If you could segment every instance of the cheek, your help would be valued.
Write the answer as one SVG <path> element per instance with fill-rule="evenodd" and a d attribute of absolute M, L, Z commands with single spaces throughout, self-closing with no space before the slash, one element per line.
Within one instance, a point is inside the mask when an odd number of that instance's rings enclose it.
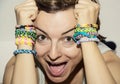
<path fill-rule="evenodd" d="M 40 57 L 44 56 L 48 51 L 50 47 L 47 45 L 43 46 L 42 44 L 42 46 L 38 43 L 36 41 L 35 47 L 34 47 L 37 52 L 37 55 Z"/>
<path fill-rule="evenodd" d="M 64 51 L 61 51 L 65 53 L 64 54 L 70 58 L 74 59 L 78 58 L 82 58 L 82 55 L 81 48 L 77 48 L 76 46 L 71 46 L 73 47 L 61 49 Z"/>

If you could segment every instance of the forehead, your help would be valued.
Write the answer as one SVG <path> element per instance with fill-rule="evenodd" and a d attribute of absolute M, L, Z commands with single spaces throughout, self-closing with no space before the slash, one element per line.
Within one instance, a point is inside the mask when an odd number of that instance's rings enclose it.
<path fill-rule="evenodd" d="M 40 11 L 40 12 L 37 17 L 35 22 L 35 26 L 37 26 L 37 27 L 42 29 L 43 30 L 47 32 L 56 32 L 54 31 L 58 32 L 56 31 L 63 32 L 72 28 L 76 25 L 76 20 L 74 14 L 73 9 L 68 9 L 68 10 L 56 12 L 57 13 L 47 13 L 43 11 Z"/>

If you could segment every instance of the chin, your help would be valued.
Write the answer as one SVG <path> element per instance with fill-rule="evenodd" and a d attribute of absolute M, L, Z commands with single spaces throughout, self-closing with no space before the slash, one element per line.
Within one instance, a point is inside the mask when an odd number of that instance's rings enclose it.
<path fill-rule="evenodd" d="M 55 77 L 48 75 L 47 75 L 50 81 L 52 81 L 54 83 L 63 83 L 66 79 L 67 81 L 67 79 L 69 75 L 64 76 L 60 77 Z"/>
<path fill-rule="evenodd" d="M 55 78 L 50 78 L 51 81 L 55 83 L 61 83 L 65 81 L 66 79 L 67 78 L 59 77 L 61 78 L 57 77 L 53 77 Z"/>

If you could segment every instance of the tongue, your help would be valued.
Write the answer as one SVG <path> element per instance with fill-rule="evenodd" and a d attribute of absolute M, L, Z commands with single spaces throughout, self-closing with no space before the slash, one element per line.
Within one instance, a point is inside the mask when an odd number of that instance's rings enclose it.
<path fill-rule="evenodd" d="M 52 75 L 57 76 L 61 75 L 63 73 L 65 65 L 61 65 L 57 66 L 50 66 L 50 71 Z"/>

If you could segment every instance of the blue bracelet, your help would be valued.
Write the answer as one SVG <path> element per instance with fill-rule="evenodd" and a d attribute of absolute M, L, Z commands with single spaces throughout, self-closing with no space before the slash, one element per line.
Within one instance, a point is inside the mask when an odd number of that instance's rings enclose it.
<path fill-rule="evenodd" d="M 29 54 L 33 54 L 35 57 L 37 53 L 35 50 L 21 49 L 18 49 L 13 52 L 15 56 L 18 54 L 25 54 L 23 53 Z"/>

